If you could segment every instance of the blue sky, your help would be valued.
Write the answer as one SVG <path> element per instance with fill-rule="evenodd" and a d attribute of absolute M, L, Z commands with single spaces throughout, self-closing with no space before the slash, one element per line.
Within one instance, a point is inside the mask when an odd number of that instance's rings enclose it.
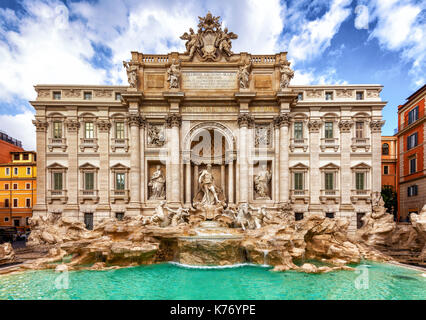
<path fill-rule="evenodd" d="M 384 84 L 381 96 L 388 104 L 383 111 L 383 117 L 387 121 L 382 131 L 384 135 L 392 135 L 397 125 L 397 106 L 404 103 L 406 98 L 425 83 L 426 49 L 426 0 L 328 0 L 295 0 L 291 1 L 265 0 L 183 1 L 143 0 L 0 0 L 0 129 L 23 141 L 26 149 L 35 149 L 35 134 L 31 122 L 34 112 L 28 101 L 35 98 L 34 84 L 126 84 L 126 77 L 121 61 L 130 59 L 130 51 L 135 50 L 148 53 L 166 53 L 172 51 L 184 52 L 184 43 L 179 36 L 198 23 L 198 16 L 204 16 L 209 9 L 214 15 L 220 15 L 224 24 L 240 37 L 233 44 L 233 51 L 268 54 L 286 51 L 297 74 L 291 84 Z"/>

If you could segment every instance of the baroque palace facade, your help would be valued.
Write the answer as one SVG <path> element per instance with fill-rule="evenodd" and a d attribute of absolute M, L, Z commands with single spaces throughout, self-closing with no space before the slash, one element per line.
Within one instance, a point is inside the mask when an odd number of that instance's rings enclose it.
<path fill-rule="evenodd" d="M 221 27 L 218 18 L 210 14 L 200 20 L 197 34 L 191 29 L 180 38 L 186 41 L 186 52 L 161 55 L 132 52 L 130 61 L 123 63 L 128 75 L 129 86 L 87 86 L 37 85 L 38 98 L 30 103 L 36 108 L 38 187 L 34 215 L 43 215 L 49 212 L 85 221 L 89 228 L 104 218 L 121 218 L 125 215 L 151 215 L 165 200 L 169 209 L 183 206 L 199 208 L 198 203 L 221 203 L 223 207 L 248 203 L 254 207 L 266 206 L 268 210 L 275 211 L 284 206 L 293 210 L 299 218 L 313 213 L 349 218 L 351 231 L 356 229 L 358 217 L 370 211 L 374 195 L 381 190 L 381 128 L 383 124 L 381 111 L 385 104 L 380 98 L 381 85 L 289 85 L 293 75 L 285 52 L 269 55 L 236 54 L 231 51 L 231 41 L 238 36 Z"/>

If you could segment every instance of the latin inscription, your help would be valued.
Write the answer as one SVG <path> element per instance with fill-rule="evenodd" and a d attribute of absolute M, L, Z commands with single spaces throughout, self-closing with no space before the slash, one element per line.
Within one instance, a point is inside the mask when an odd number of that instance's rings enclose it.
<path fill-rule="evenodd" d="M 213 90 L 223 89 L 228 90 L 237 89 L 237 78 L 235 72 L 182 72 L 182 86 L 184 89 Z"/>

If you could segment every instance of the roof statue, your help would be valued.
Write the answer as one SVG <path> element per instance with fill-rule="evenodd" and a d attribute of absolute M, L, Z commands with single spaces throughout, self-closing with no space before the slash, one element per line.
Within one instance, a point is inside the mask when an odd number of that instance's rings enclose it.
<path fill-rule="evenodd" d="M 199 17 L 198 32 L 194 34 L 194 30 L 190 28 L 189 33 L 185 32 L 180 38 L 188 41 L 185 43 L 186 49 L 186 54 L 189 55 L 189 60 L 192 60 L 195 54 L 199 55 L 201 61 L 218 61 L 223 56 L 227 60 L 234 54 L 231 50 L 232 45 L 231 40 L 239 37 L 232 32 L 228 32 L 227 28 L 222 29 L 221 23 L 219 23 L 220 16 L 215 17 L 209 11 L 205 17 Z"/>

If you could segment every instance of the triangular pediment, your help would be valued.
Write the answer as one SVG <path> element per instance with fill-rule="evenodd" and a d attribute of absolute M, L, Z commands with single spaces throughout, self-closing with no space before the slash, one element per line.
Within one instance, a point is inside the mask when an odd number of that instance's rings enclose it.
<path fill-rule="evenodd" d="M 289 168 L 292 169 L 309 169 L 309 167 L 308 166 L 304 164 L 299 162 L 300 163 L 298 163 L 295 165 Z"/>
<path fill-rule="evenodd" d="M 319 168 L 321 169 L 339 169 L 341 168 L 337 165 L 333 163 L 329 163 L 321 167 Z"/>
<path fill-rule="evenodd" d="M 87 162 L 82 165 L 78 167 L 81 169 L 99 169 L 99 168 L 90 163 Z"/>
<path fill-rule="evenodd" d="M 372 167 L 367 164 L 363 162 L 362 162 L 356 165 L 351 167 L 351 169 L 369 169 Z"/>
<path fill-rule="evenodd" d="M 111 166 L 111 169 L 126 169 L 126 170 L 130 169 L 130 168 L 120 163 L 118 163 L 113 166 Z"/>
<path fill-rule="evenodd" d="M 66 169 L 68 168 L 56 162 L 46 167 L 49 169 Z"/>

